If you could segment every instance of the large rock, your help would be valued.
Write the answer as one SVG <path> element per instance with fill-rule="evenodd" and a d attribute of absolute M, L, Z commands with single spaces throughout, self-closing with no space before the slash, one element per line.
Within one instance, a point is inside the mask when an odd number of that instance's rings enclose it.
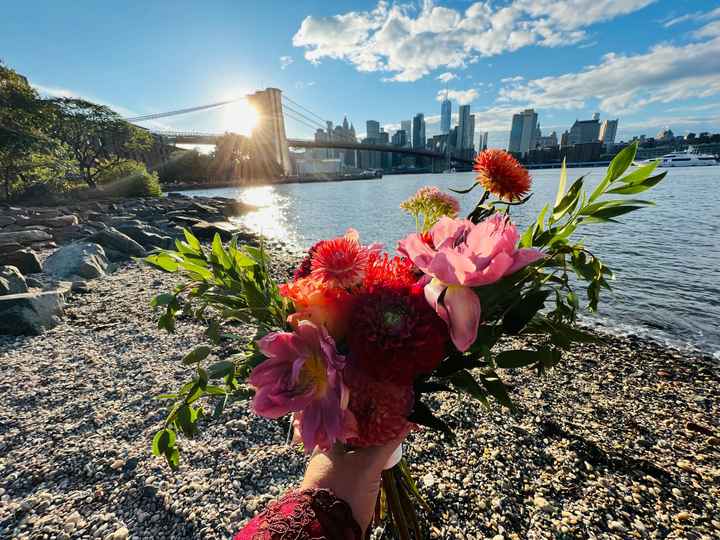
<path fill-rule="evenodd" d="M 38 273 L 42 271 L 41 265 L 37 255 L 32 249 L 22 249 L 7 253 L 0 253 L 0 265 L 7 265 L 17 267 L 20 272 L 24 274 L 29 274 Z"/>
<path fill-rule="evenodd" d="M 77 225 L 79 222 L 77 215 L 63 215 L 59 216 L 32 216 L 26 223 L 30 225 L 37 225 L 50 227 L 54 228 L 63 227 L 71 225 Z"/>
<path fill-rule="evenodd" d="M 0 215 L 0 227 L 6 227 L 4 226 L 15 224 L 16 220 L 13 216 L 8 216 Z"/>
<path fill-rule="evenodd" d="M 28 292 L 28 287 L 24 277 L 15 266 L 0 266 L 0 295 L 5 295 L 23 293 Z"/>
<path fill-rule="evenodd" d="M 106 274 L 108 267 L 108 261 L 103 247 L 95 243 L 80 242 L 67 245 L 60 248 L 45 261 L 44 271 L 59 278 L 71 278 L 75 276 L 87 279 L 92 279 L 100 277 Z"/>
<path fill-rule="evenodd" d="M 48 329 L 57 325 L 64 310 L 64 298 L 63 291 L 42 291 L 0 296 L 0 334 L 7 335 L 37 335 Z"/>
<path fill-rule="evenodd" d="M 208 222 L 202 221 L 191 226 L 191 229 L 194 235 L 203 240 L 210 240 L 214 237 L 216 233 L 220 235 L 221 239 L 226 240 L 230 240 L 232 236 L 238 230 L 234 226 L 226 222 Z"/>
<path fill-rule="evenodd" d="M 13 232 L 0 232 L 0 245 L 17 243 L 18 244 L 29 244 L 35 242 L 40 242 L 54 239 L 53 236 L 44 231 L 33 229 L 29 229 Z"/>
<path fill-rule="evenodd" d="M 148 250 L 155 248 L 172 249 L 174 245 L 174 240 L 168 236 L 164 235 L 159 229 L 152 227 L 133 225 L 120 225 L 117 229 L 131 238 Z"/>
<path fill-rule="evenodd" d="M 98 232 L 91 236 L 90 240 L 110 250 L 123 254 L 126 258 L 131 256 L 138 257 L 143 257 L 146 253 L 144 247 L 125 234 L 112 227 L 108 228 Z"/>

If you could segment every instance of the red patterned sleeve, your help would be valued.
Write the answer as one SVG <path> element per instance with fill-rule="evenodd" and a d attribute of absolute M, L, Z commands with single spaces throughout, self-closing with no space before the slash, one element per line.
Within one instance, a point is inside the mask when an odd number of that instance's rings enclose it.
<path fill-rule="evenodd" d="M 285 540 L 305 538 L 315 540 L 362 540 L 362 531 L 353 517 L 351 509 L 347 503 L 333 495 L 331 491 L 323 489 L 307 490 L 289 492 L 279 500 L 268 505 L 266 509 L 254 518 L 240 531 L 236 534 L 233 540 Z"/>

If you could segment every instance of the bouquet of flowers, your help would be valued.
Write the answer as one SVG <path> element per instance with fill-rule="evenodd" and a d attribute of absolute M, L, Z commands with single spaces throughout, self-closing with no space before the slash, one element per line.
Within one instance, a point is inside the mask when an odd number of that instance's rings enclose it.
<path fill-rule="evenodd" d="M 197 346 L 182 361 L 193 368 L 195 376 L 176 393 L 160 396 L 173 401 L 165 423 L 153 439 L 153 452 L 177 468 L 179 461 L 178 431 L 193 437 L 202 418 L 211 414 L 200 404 L 203 397 L 215 401 L 214 416 L 219 416 L 230 402 L 250 400 L 255 414 L 272 419 L 288 417 L 296 439 L 307 453 L 339 444 L 354 448 L 382 445 L 413 429 L 437 429 L 450 444 L 454 436 L 442 418 L 438 418 L 422 398 L 436 392 L 464 392 L 489 408 L 492 398 L 505 408 L 514 406 L 497 370 L 531 368 L 539 373 L 558 364 L 569 344 L 597 339 L 575 325 L 581 301 L 574 288 L 584 280 L 589 309 L 596 309 L 601 289 L 608 288 L 612 273 L 589 249 L 570 238 L 577 229 L 593 222 L 608 221 L 653 203 L 621 197 L 651 189 L 665 174 L 653 175 L 656 163 L 627 172 L 635 156 L 635 144 L 622 149 L 592 193 L 586 193 L 582 177 L 567 188 L 567 172 L 563 164 L 557 196 L 521 234 L 511 219 L 511 209 L 529 199 L 531 176 L 511 155 L 499 150 L 483 151 L 476 160 L 477 181 L 460 195 L 482 186 L 484 193 L 467 218 L 460 218 L 458 200 L 434 187 L 423 188 L 400 206 L 415 219 L 415 230 L 402 239 L 393 255 L 376 243 L 363 243 L 355 230 L 314 244 L 289 281 L 278 285 L 271 275 L 269 258 L 263 246 L 238 246 L 235 239 L 225 247 L 218 236 L 207 249 L 187 230 L 176 251 L 160 250 L 145 260 L 161 270 L 183 273 L 188 279 L 173 292 L 157 296 L 152 304 L 164 310 L 158 324 L 171 331 L 180 312 L 208 322 L 208 339 L 215 343 L 236 337 L 237 323 L 252 323 L 258 332 L 241 353 L 210 364 L 211 345 Z M 388 519 L 401 538 L 421 538 L 421 509 L 428 509 L 403 459 L 385 472 L 375 518 Z M 527 349 L 503 349 L 501 337 L 522 334 L 530 336 Z"/>

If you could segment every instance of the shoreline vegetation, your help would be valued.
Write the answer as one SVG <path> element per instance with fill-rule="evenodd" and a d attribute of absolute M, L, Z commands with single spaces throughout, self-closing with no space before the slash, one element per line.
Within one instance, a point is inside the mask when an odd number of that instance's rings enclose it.
<path fill-rule="evenodd" d="M 0 232 L 3 247 L 13 233 L 25 252 L 32 251 L 41 269 L 72 241 L 102 242 L 102 258 L 96 249 L 92 260 L 101 271 L 96 278 L 64 283 L 45 273 L 24 272 L 29 292 L 57 291 L 64 303 L 53 328 L 44 328 L 38 336 L 0 336 L 0 538 L 226 538 L 266 504 L 299 481 L 306 461 L 301 453 L 285 444 L 287 421 L 268 421 L 253 414 L 246 404 L 234 404 L 225 423 L 208 421 L 197 440 L 183 440 L 184 462 L 179 472 L 170 474 L 163 460 L 151 456 L 147 443 L 164 417 L 164 406 L 144 398 L 176 387 L 187 373 L 179 361 L 187 350 L 206 340 L 202 325 L 188 318 L 179 318 L 175 335 L 159 329 L 149 300 L 180 282 L 179 276 L 153 271 L 130 258 L 130 251 L 166 245 L 187 225 L 207 242 L 217 231 L 225 238 L 239 231 L 242 242 L 258 242 L 253 233 L 234 230 L 227 217 L 249 210 L 228 199 L 172 196 L 159 198 L 94 201 L 44 209 L 4 206 L 1 215 L 13 218 Z M 604 342 L 573 347 L 562 367 L 540 378 L 521 371 L 502 370 L 520 412 L 511 415 L 497 407 L 489 412 L 455 394 L 443 394 L 431 404 L 458 435 L 458 446 L 438 445 L 436 433 L 424 430 L 411 434 L 405 450 L 422 491 L 435 502 L 432 538 L 502 539 L 639 538 L 716 538 L 720 533 L 720 378 L 713 357 L 678 350 L 639 338 L 602 335 Z M 277 277 L 287 278 L 300 255 L 281 242 L 268 243 Z M 237 352 L 237 342 L 223 342 L 218 353 L 220 360 Z"/>

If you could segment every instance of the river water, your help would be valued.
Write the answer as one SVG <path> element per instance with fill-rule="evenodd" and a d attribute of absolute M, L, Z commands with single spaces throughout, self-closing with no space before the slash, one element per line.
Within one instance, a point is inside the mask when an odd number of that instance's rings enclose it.
<path fill-rule="evenodd" d="M 599 313 L 587 320 L 617 333 L 643 335 L 681 347 L 696 349 L 720 357 L 720 167 L 671 169 L 666 179 L 653 189 L 636 197 L 655 200 L 656 205 L 621 217 L 622 224 L 591 224 L 576 231 L 575 236 L 616 272 L 612 293 L 603 292 Z M 359 231 L 363 242 L 380 241 L 392 249 L 400 238 L 414 230 L 414 221 L 399 209 L 399 203 L 425 185 L 459 188 L 469 187 L 475 178 L 472 172 L 451 174 L 391 175 L 377 180 L 214 189 L 186 192 L 190 195 L 234 197 L 262 207 L 239 220 L 246 226 L 269 237 L 283 240 L 305 249 L 318 240 L 342 234 L 350 225 Z M 514 220 L 522 230 L 547 201 L 554 201 L 559 175 L 559 170 L 534 170 L 533 174 L 533 197 L 525 206 L 512 208 Z M 569 169 L 569 182 L 582 174 L 588 174 L 587 184 L 590 188 L 602 179 L 604 169 Z M 479 189 L 460 197 L 462 211 L 467 214 L 479 196 Z"/>

